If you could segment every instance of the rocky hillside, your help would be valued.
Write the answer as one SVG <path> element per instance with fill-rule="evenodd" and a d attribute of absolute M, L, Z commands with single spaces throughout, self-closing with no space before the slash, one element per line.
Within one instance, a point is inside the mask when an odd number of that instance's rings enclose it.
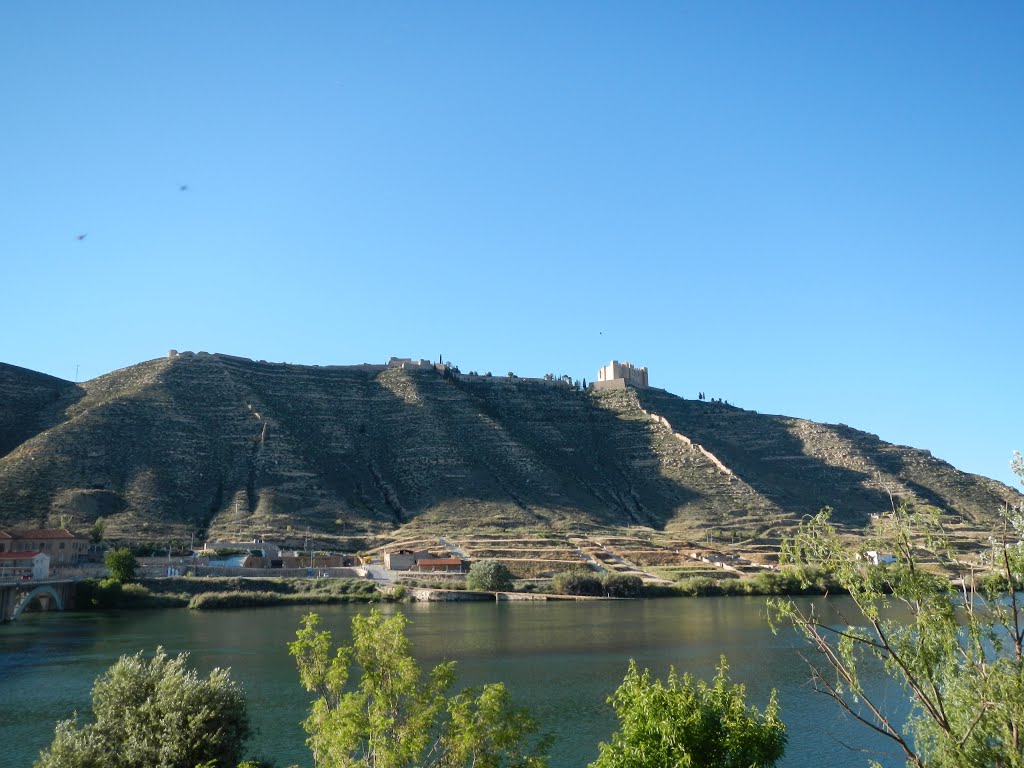
<path fill-rule="evenodd" d="M 935 505 L 982 527 L 1017 492 L 992 480 L 960 472 L 924 451 L 893 445 L 848 427 L 754 413 L 723 404 L 686 400 L 657 389 L 584 393 L 559 383 L 463 380 L 444 376 L 432 368 L 316 367 L 255 362 L 229 356 L 188 353 L 135 365 L 79 385 L 10 366 L 0 366 L 0 526 L 51 524 L 64 513 L 80 528 L 102 515 L 111 535 L 153 538 L 207 531 L 212 535 L 284 535 L 288 530 L 352 536 L 419 527 L 441 533 L 472 529 L 570 529 L 576 527 L 641 525 L 692 536 L 709 527 L 759 536 L 784 527 L 828 503 L 842 522 L 856 528 L 890 507 L 889 492 Z"/>

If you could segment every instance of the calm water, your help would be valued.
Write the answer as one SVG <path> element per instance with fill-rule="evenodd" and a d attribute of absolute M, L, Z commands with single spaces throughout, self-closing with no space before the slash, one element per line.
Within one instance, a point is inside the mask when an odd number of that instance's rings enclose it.
<path fill-rule="evenodd" d="M 385 612 L 403 611 L 413 620 L 408 630 L 424 667 L 445 658 L 457 660 L 459 685 L 504 681 L 518 703 L 526 705 L 558 740 L 551 756 L 554 768 L 584 767 L 596 757 L 598 743 L 609 738 L 617 722 L 605 700 L 621 681 L 630 657 L 663 677 L 671 665 L 709 680 L 720 654 L 728 656 L 733 680 L 747 684 L 748 700 L 762 708 L 772 687 L 777 688 L 791 740 L 781 766 L 865 767 L 869 756 L 850 747 L 889 748 L 843 717 L 834 702 L 810 690 L 806 668 L 797 651 L 806 649 L 792 630 L 773 635 L 766 624 L 763 598 L 707 598 L 612 602 L 495 604 L 490 603 L 386 605 Z M 203 671 L 226 665 L 245 688 L 258 734 L 250 744 L 250 754 L 272 758 L 280 765 L 312 765 L 300 725 L 310 696 L 299 687 L 294 666 L 286 648 L 307 608 L 281 607 L 229 612 L 168 611 L 114 614 L 28 614 L 15 623 L 0 626 L 0 731 L 4 738 L 2 765 L 29 766 L 51 739 L 54 722 L 77 711 L 88 717 L 90 689 L 95 678 L 123 654 L 162 645 L 170 652 L 190 651 L 193 664 Z M 350 617 L 366 606 L 321 606 L 319 612 L 336 639 L 347 639 Z M 903 765 L 898 758 L 875 755 L 885 765 Z"/>

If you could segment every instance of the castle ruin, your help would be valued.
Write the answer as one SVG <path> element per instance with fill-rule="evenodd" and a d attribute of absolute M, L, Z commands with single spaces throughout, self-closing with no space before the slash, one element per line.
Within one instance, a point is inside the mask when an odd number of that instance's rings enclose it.
<path fill-rule="evenodd" d="M 614 360 L 599 369 L 597 381 L 593 385 L 594 389 L 599 391 L 610 389 L 624 389 L 628 386 L 631 387 L 644 388 L 648 387 L 648 369 L 644 367 L 636 367 L 628 362 L 620 362 Z"/>

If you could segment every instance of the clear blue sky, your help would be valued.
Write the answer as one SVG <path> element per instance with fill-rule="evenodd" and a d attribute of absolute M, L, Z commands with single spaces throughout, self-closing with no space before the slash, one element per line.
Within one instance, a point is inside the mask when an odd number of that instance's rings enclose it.
<path fill-rule="evenodd" d="M 649 366 L 652 384 L 691 398 L 700 390 L 746 408 L 856 426 L 1010 483 L 1011 451 L 1024 448 L 1024 370 L 1020 349 L 1024 235 L 1024 3 L 650 3 L 12 2 L 0 4 L 0 295 L 3 303 L 0 360 L 70 379 L 87 379 L 179 348 L 309 364 L 380 362 L 392 355 L 451 359 L 466 370 L 593 377 L 612 358 Z"/>

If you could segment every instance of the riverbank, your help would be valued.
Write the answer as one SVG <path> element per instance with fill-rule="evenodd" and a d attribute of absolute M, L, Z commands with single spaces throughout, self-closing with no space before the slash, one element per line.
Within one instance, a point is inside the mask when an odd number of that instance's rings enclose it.
<path fill-rule="evenodd" d="M 347 578 L 315 579 L 290 578 L 192 577 L 160 577 L 140 580 L 126 585 L 112 580 L 84 580 L 78 584 L 76 607 L 80 610 L 179 608 L 195 610 L 210 610 L 289 605 L 330 605 L 344 603 L 371 603 L 403 599 L 404 594 L 383 594 L 372 581 Z"/>
<path fill-rule="evenodd" d="M 838 591 L 819 572 L 767 571 L 751 579 L 715 579 L 704 577 L 685 579 L 671 585 L 645 585 L 634 594 L 605 594 L 596 580 L 582 580 L 561 592 L 541 592 L 534 587 L 502 593 L 497 597 L 492 593 L 467 593 L 450 585 L 394 585 L 382 590 L 373 580 L 349 578 L 272 578 L 211 576 L 195 577 L 155 577 L 124 584 L 108 579 L 87 579 L 79 582 L 75 605 L 80 610 L 187 608 L 193 610 L 215 610 L 292 605 L 333 605 L 344 603 L 464 601 L 469 600 L 533 600 L 620 597 L 636 598 L 819 595 Z"/>

